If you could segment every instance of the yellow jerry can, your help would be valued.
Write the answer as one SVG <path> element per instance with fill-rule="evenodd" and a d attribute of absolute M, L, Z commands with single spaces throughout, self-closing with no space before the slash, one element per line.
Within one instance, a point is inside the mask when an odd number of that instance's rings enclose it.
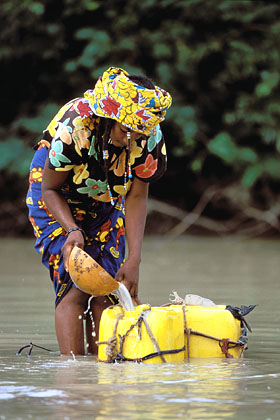
<path fill-rule="evenodd" d="M 99 327 L 98 357 L 99 361 L 107 362 L 120 361 L 135 361 L 148 363 L 177 362 L 192 358 L 211 358 L 240 357 L 244 350 L 244 346 L 238 344 L 242 333 L 241 324 L 223 304 L 213 307 L 172 305 L 163 307 L 151 307 L 147 305 L 139 305 L 132 311 L 125 311 L 119 306 L 114 306 L 103 311 Z"/>
<path fill-rule="evenodd" d="M 240 357 L 243 351 L 243 347 L 236 344 L 240 338 L 242 333 L 240 320 L 236 319 L 229 310 L 226 310 L 224 305 L 219 305 L 214 307 L 190 306 L 184 306 L 185 318 L 185 324 L 184 328 L 185 332 L 185 358 L 222 357 Z M 172 305 L 175 311 L 182 312 L 182 306 Z"/>
<path fill-rule="evenodd" d="M 148 305 L 139 305 L 132 311 L 124 311 L 122 307 L 118 306 L 110 307 L 103 311 L 99 328 L 98 357 L 99 361 L 107 362 L 127 360 L 149 363 L 178 362 L 184 360 L 184 329 L 183 310 L 179 311 L 173 307 L 151 307 Z"/>

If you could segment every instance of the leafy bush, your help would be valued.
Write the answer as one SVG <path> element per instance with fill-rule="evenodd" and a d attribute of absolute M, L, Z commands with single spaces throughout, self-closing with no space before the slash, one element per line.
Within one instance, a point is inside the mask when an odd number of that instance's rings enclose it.
<path fill-rule="evenodd" d="M 279 39 L 280 35 L 280 6 L 275 1 L 203 0 L 144 0 L 140 1 L 82 0 L 43 1 L 27 0 L 3 0 L 0 11 L 2 24 L 0 56 L 3 64 L 2 77 L 5 82 L 2 91 L 4 108 L 1 114 L 1 152 L 0 169 L 7 171 L 14 171 L 23 175 L 27 173 L 31 147 L 60 105 L 93 86 L 95 79 L 109 66 L 121 66 L 129 71 L 145 73 L 173 95 L 173 105 L 164 124 L 169 154 L 169 171 L 156 187 L 152 187 L 153 194 L 180 203 L 187 208 L 192 207 L 207 186 L 214 184 L 226 186 L 237 182 L 240 188 L 251 190 L 251 200 L 265 207 L 270 207 L 275 199 L 274 191 L 280 180 L 279 160 L 280 146 L 280 131 L 278 122 L 280 111 L 279 95 L 280 65 Z M 264 195 L 255 193 L 264 189 L 273 193 Z M 176 186 L 180 182 L 184 187 Z"/>

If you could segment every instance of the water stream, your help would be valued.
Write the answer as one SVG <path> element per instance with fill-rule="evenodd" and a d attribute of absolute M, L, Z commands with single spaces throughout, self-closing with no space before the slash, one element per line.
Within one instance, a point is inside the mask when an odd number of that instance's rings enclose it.
<path fill-rule="evenodd" d="M 116 295 L 118 298 L 120 303 L 124 309 L 124 310 L 129 311 L 133 311 L 134 309 L 134 307 L 133 302 L 129 293 L 127 289 L 123 283 L 120 283 L 119 287 L 115 291 L 111 292 Z"/>

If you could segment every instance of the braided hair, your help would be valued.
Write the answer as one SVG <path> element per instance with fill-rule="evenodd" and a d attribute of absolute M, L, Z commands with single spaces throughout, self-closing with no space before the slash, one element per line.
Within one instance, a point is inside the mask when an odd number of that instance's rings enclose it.
<path fill-rule="evenodd" d="M 96 129 L 95 143 L 95 147 L 98 152 L 100 162 L 104 169 L 105 174 L 107 183 L 109 185 L 108 177 L 108 173 L 110 165 L 110 160 L 104 157 L 104 151 L 106 151 L 109 143 L 112 129 L 116 121 L 112 119 L 108 118 L 100 117 L 100 122 Z M 129 75 L 129 79 L 133 82 L 145 88 L 150 89 L 155 89 L 154 83 L 147 77 L 143 75 L 139 74 L 133 74 Z M 130 160 L 131 145 L 130 138 L 126 150 L 126 158 L 125 167 L 126 169 Z M 145 138 L 148 137 L 144 135 L 141 137 Z"/>

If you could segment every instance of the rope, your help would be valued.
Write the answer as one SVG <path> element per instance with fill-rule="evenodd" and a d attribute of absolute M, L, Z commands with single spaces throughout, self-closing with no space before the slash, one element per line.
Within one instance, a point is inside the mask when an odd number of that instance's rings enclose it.
<path fill-rule="evenodd" d="M 184 324 L 184 331 L 186 334 L 187 340 L 187 344 L 188 362 L 190 359 L 190 335 L 192 334 L 198 336 L 200 336 L 217 341 L 218 341 L 222 352 L 224 353 L 226 358 L 230 358 L 234 357 L 227 350 L 237 347 L 241 347 L 241 353 L 240 357 L 242 358 L 244 357 L 244 353 L 247 348 L 247 344 L 248 340 L 246 336 L 246 332 L 240 337 L 239 341 L 231 340 L 227 338 L 219 338 L 203 333 L 193 330 L 187 327 L 187 321 L 186 317 L 185 304 L 182 305 Z M 244 329 L 243 332 L 244 333 Z"/>
<path fill-rule="evenodd" d="M 153 335 L 148 323 L 146 319 L 143 316 L 143 321 L 145 325 L 147 332 L 150 338 L 157 353 L 157 355 L 159 355 L 163 363 L 166 363 L 166 360 L 163 355 L 162 351 L 161 351 L 159 346 L 154 336 Z"/>
<path fill-rule="evenodd" d="M 118 354 L 117 349 L 117 340 L 116 333 L 119 321 L 123 318 L 124 314 L 124 310 L 123 313 L 118 316 L 115 323 L 112 337 L 110 338 L 106 341 L 96 341 L 96 345 L 98 346 L 103 344 L 107 344 L 106 351 L 106 353 L 108 360 L 112 360 Z"/>
<path fill-rule="evenodd" d="M 228 340 L 229 345 L 230 344 L 234 344 L 231 346 L 228 347 L 230 348 L 234 348 L 238 346 L 243 348 L 244 344 L 241 340 L 237 341 L 227 339 L 223 339 L 219 338 L 209 335 L 197 331 L 191 330 L 191 331 L 190 333 L 194 335 L 201 336 L 207 338 L 212 339 L 221 343 L 224 340 Z"/>
<path fill-rule="evenodd" d="M 120 346 L 120 350 L 121 351 L 117 352 L 117 339 L 116 335 L 118 323 L 124 316 L 124 312 L 117 319 L 114 327 L 113 336 L 106 341 L 97 341 L 96 344 L 98 345 L 107 344 L 106 353 L 107 357 L 106 361 L 99 359 L 98 360 L 102 362 L 111 363 L 125 361 L 131 361 L 139 363 L 145 360 L 155 357 L 160 357 L 163 363 L 166 363 L 165 354 L 171 354 L 178 353 L 185 350 L 185 345 L 182 349 L 166 350 L 161 350 L 158 343 L 153 334 L 148 322 L 145 317 L 145 312 L 151 309 L 147 309 L 142 311 L 139 317 L 135 323 L 131 325 L 124 335 L 118 335 Z M 138 327 L 138 334 L 141 340 L 141 326 L 143 322 L 154 347 L 155 352 L 144 356 L 139 358 L 128 358 L 123 355 L 123 348 L 125 340 L 131 330 L 132 331 L 136 327 Z"/>
<path fill-rule="evenodd" d="M 103 344 L 107 344 L 106 350 L 106 354 L 108 357 L 108 359 L 111 359 L 115 357 L 117 353 L 116 347 L 117 343 L 117 339 L 116 337 L 112 337 L 107 340 L 109 341 L 97 341 L 96 344 L 99 345 Z"/>
<path fill-rule="evenodd" d="M 20 356 L 23 350 L 27 348 L 29 348 L 27 355 L 30 356 L 31 356 L 31 353 L 34 347 L 37 348 L 53 353 L 61 353 L 58 351 L 51 350 L 39 345 L 33 344 L 35 343 L 30 342 L 30 343 L 21 347 L 16 354 L 18 356 Z"/>
<path fill-rule="evenodd" d="M 141 313 L 138 319 L 135 323 L 136 324 L 132 324 L 125 334 L 123 336 L 119 335 L 120 345 L 120 354 L 122 354 L 124 342 L 125 342 L 125 338 L 128 336 L 129 332 L 133 330 L 134 328 L 138 326 L 138 335 L 141 328 L 142 320 L 143 322 L 143 317 L 142 313 Z"/>
<path fill-rule="evenodd" d="M 108 360 L 104 360 L 98 359 L 98 361 L 106 363 L 112 363 L 126 361 L 130 361 L 140 363 L 145 360 L 151 359 L 151 358 L 166 354 L 175 354 L 185 350 L 185 345 L 183 348 L 179 349 L 168 350 L 164 350 L 157 352 L 151 353 L 142 357 L 138 358 L 128 358 L 124 356 L 120 353 L 119 352 L 115 358 L 115 359 Z"/>
<path fill-rule="evenodd" d="M 187 347 L 188 361 L 190 361 L 190 338 L 191 328 L 190 330 L 187 326 L 187 322 L 185 310 L 185 304 L 182 305 L 182 306 L 184 322 L 184 332 L 186 333 L 187 339 Z"/>

